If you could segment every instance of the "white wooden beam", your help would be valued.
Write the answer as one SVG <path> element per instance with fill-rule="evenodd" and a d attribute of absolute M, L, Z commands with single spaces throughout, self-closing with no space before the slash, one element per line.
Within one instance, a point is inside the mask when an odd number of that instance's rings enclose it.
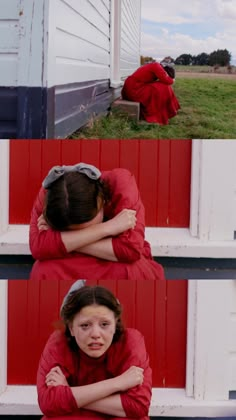
<path fill-rule="evenodd" d="M 230 361 L 229 347 L 230 337 L 230 312 L 229 307 L 231 288 L 232 283 L 236 280 L 227 280 L 189 280 L 190 288 L 188 318 L 187 351 L 187 388 L 188 394 L 193 396 L 195 400 L 216 401 L 227 401 L 229 398 L 229 393 L 231 386 L 229 371 Z"/>
<path fill-rule="evenodd" d="M 121 0 L 111 0 L 111 4 L 110 33 L 110 87 L 116 88 L 122 85 L 120 74 L 120 59 L 121 37 Z"/>
<path fill-rule="evenodd" d="M 193 140 L 192 167 L 191 192 L 191 221 L 190 226 L 191 234 L 205 241 L 229 241 L 234 240 L 236 225 L 236 167 L 235 163 L 236 149 L 236 140 Z"/>

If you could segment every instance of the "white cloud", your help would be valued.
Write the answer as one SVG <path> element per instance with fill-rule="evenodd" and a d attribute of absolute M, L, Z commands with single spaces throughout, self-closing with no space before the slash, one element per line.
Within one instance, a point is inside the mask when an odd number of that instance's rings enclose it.
<path fill-rule="evenodd" d="M 162 1 L 156 0 L 142 0 L 142 17 L 148 20 L 158 22 L 173 23 L 177 24 L 195 22 L 202 20 L 202 16 L 210 12 L 211 8 L 209 3 L 212 3 L 212 0 L 192 0 L 191 2 L 188 0 L 181 0 L 177 1 L 169 0 Z"/>
<path fill-rule="evenodd" d="M 217 0 L 217 7 L 218 13 L 220 17 L 226 20 L 235 20 L 236 18 L 236 1 L 234 0 Z"/>
<path fill-rule="evenodd" d="M 236 0 L 191 0 L 193 1 L 185 0 L 165 0 L 164 2 L 159 0 L 142 0 L 142 18 L 155 22 L 161 22 L 178 24 L 187 23 L 191 23 L 203 21 L 207 21 L 220 18 L 220 19 L 231 20 L 236 18 Z"/>
<path fill-rule="evenodd" d="M 202 52 L 210 53 L 217 49 L 227 49 L 232 55 L 232 62 L 236 64 L 236 48 L 235 44 L 236 34 L 236 0 L 192 0 L 191 2 L 188 0 L 166 0 L 161 2 L 158 0 L 142 0 L 142 18 L 150 22 L 152 29 L 152 33 L 154 33 L 154 22 L 158 23 L 158 36 L 152 35 L 145 28 L 146 33 L 142 32 L 141 51 L 142 55 L 146 55 L 151 56 L 159 60 L 167 55 L 177 58 L 180 54 L 187 53 L 194 55 L 200 54 Z M 200 32 L 196 37 L 196 28 L 194 35 L 181 33 L 181 23 L 199 23 L 199 28 L 202 23 L 209 23 L 209 33 L 212 26 L 218 31 L 205 37 Z M 179 30 L 177 29 L 174 33 L 167 28 L 164 24 L 175 24 L 179 25 Z"/>
<path fill-rule="evenodd" d="M 143 33 L 142 34 L 141 51 L 142 55 L 151 56 L 157 60 L 159 60 L 168 55 L 169 55 L 175 59 L 181 54 L 186 53 L 193 55 L 197 55 L 203 52 L 210 53 L 215 50 L 220 49 L 225 49 L 225 45 L 231 45 L 232 48 L 227 48 L 230 52 L 235 51 L 234 43 L 230 44 L 231 40 L 231 36 L 223 33 L 218 35 L 218 37 L 209 37 L 206 39 L 194 39 L 190 36 L 177 33 L 171 36 L 165 35 L 161 37 L 157 37 Z"/>

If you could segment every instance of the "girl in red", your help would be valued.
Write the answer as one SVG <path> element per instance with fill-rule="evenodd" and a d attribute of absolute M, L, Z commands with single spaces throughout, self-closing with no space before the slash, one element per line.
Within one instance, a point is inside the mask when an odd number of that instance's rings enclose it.
<path fill-rule="evenodd" d="M 31 274 L 31 278 L 38 279 L 58 280 L 66 278 L 73 280 L 79 277 L 92 280 L 105 279 L 164 279 L 163 268 L 152 259 L 150 245 L 145 241 L 144 234 L 145 226 L 144 209 L 134 177 L 128 170 L 119 168 L 101 173 L 97 168 L 91 165 L 81 163 L 73 166 L 65 166 L 52 168 L 45 180 L 33 207 L 30 225 L 30 246 L 33 257 L 37 260 L 34 265 Z"/>
<path fill-rule="evenodd" d="M 61 420 L 66 419 L 91 419 L 98 418 L 102 419 L 135 418 L 147 420 L 151 397 L 151 371 L 143 337 L 138 330 L 128 328 L 124 329 L 121 318 L 121 306 L 119 302 L 109 290 L 100 286 L 84 286 L 84 280 L 78 280 L 72 286 L 64 300 L 61 309 L 61 317 L 65 326 L 64 331 L 55 331 L 50 337 L 41 356 L 37 376 L 37 385 L 39 405 L 44 415 L 43 420 L 50 418 Z"/>
<path fill-rule="evenodd" d="M 171 86 L 174 82 L 175 72 L 171 64 L 163 62 L 161 63 L 154 62 L 149 64 L 144 65 L 139 68 L 130 76 L 126 79 L 122 91 L 122 98 L 128 100 L 138 102 L 140 102 L 140 109 L 141 117 L 150 123 L 157 123 L 163 125 L 168 124 L 168 120 L 176 115 L 178 110 L 180 109 L 180 105 Z"/>

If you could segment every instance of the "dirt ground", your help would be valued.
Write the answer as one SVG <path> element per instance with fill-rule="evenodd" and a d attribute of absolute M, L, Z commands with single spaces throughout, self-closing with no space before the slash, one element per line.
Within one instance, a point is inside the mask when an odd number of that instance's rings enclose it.
<path fill-rule="evenodd" d="M 224 73 L 217 73 L 211 72 L 213 73 L 207 72 L 187 72 L 177 71 L 176 74 L 176 78 L 218 78 L 222 78 L 236 81 L 236 73 L 232 74 Z"/>

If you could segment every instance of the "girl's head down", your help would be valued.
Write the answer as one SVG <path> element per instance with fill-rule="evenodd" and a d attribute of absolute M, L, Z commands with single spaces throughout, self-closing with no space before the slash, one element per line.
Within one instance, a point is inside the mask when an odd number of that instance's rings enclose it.
<path fill-rule="evenodd" d="M 122 309 L 120 304 L 111 291 L 101 286 L 83 286 L 67 295 L 64 303 L 61 309 L 61 316 L 66 328 L 65 333 L 68 339 L 71 349 L 76 351 L 78 347 L 89 356 L 96 358 L 104 354 L 111 344 L 119 339 L 125 329 L 121 317 Z"/>
<path fill-rule="evenodd" d="M 67 172 L 49 186 L 47 188 L 46 199 L 45 197 L 44 217 L 48 224 L 53 228 L 61 231 L 69 229 L 74 229 L 86 227 L 90 224 L 103 222 L 103 210 L 104 202 L 108 200 L 108 188 L 100 178 L 96 180 L 90 178 L 85 174 L 77 172 Z"/>
<path fill-rule="evenodd" d="M 173 66 L 169 65 L 163 65 L 163 67 L 167 74 L 173 79 L 175 78 L 175 70 Z"/>

